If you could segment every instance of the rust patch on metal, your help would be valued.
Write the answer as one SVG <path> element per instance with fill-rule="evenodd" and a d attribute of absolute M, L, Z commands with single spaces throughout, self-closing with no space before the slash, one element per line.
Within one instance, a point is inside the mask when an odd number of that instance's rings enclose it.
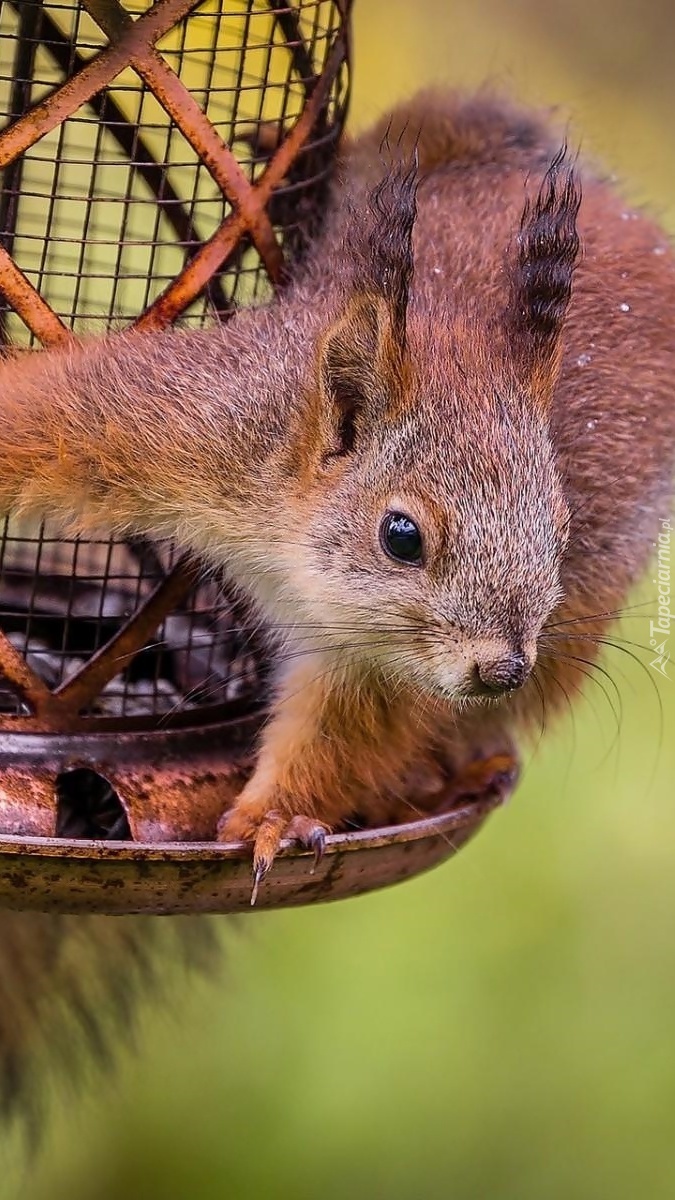
<path fill-rule="evenodd" d="M 56 816 L 54 798 L 54 779 L 51 771 L 47 768 L 35 770 L 32 764 L 16 764 L 4 763 L 0 775 L 0 827 L 5 833 L 30 837 L 53 837 L 56 829 Z M 2 885 L 0 881 L 0 896 L 2 891 Z"/>

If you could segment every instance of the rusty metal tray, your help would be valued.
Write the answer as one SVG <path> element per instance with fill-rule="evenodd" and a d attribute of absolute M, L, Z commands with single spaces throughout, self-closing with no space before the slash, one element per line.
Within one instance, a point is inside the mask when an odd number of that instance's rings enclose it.
<path fill-rule="evenodd" d="M 252 884 L 250 852 L 244 845 L 191 842 L 156 844 L 10 836 L 0 836 L 0 907 L 67 913 L 134 914 L 234 913 L 250 910 Z M 354 896 L 408 879 L 452 857 L 481 827 L 489 814 L 503 802 L 504 789 L 461 804 L 445 813 L 401 825 L 329 836 L 324 856 L 313 871 L 312 855 L 284 842 L 277 861 L 259 891 L 255 909 L 287 907 Z"/>

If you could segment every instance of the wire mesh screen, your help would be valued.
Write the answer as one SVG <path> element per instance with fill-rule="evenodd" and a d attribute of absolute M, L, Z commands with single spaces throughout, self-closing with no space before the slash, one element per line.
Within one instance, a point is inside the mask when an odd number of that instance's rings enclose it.
<path fill-rule="evenodd" d="M 151 84 L 129 67 L 26 150 L 4 172 L 0 235 L 25 275 L 69 327 L 78 329 L 93 317 L 124 321 L 138 317 L 180 272 L 186 260 L 216 232 L 233 205 L 206 164 L 199 138 L 190 140 L 157 100 Z M 218 0 L 196 6 L 156 42 L 156 52 L 173 76 L 182 82 L 213 130 L 232 148 L 246 180 L 256 181 L 268 165 L 270 142 L 300 115 L 327 63 L 341 19 L 337 3 L 313 0 L 294 9 L 263 3 Z M 2 4 L 0 43 L 0 110 L 9 122 L 52 95 L 58 81 L 76 76 L 107 44 L 106 35 L 81 4 L 7 0 Z M 337 72 L 320 121 L 273 201 L 271 215 L 279 233 L 295 245 L 314 212 L 341 121 L 345 98 L 345 77 Z M 222 314 L 234 303 L 250 302 L 268 295 L 269 279 L 259 254 L 245 237 L 225 270 L 219 267 L 199 297 L 183 311 L 184 319 L 199 322 L 210 312 Z M 10 308 L 6 318 L 7 335 L 24 341 L 26 328 Z M 163 5 L 125 4 L 129 18 Z"/>
<path fill-rule="evenodd" d="M 147 328 L 224 319 L 234 306 L 267 300 L 318 221 L 348 98 L 348 0 L 202 0 L 155 0 L 4 0 L 0 5 L 0 164 L 0 340 L 21 345 L 57 343 L 74 332 L 135 322 Z M 73 540 L 11 520 L 0 531 L 0 728 L 47 729 L 185 723 L 200 709 L 214 710 L 254 691 L 260 680 L 244 622 L 215 580 L 197 581 L 194 566 L 165 545 Z"/>
<path fill-rule="evenodd" d="M 115 640 L 177 566 L 176 551 L 169 545 L 101 540 L 62 539 L 46 525 L 34 534 L 16 522 L 6 522 L 0 546 L 0 576 L 2 580 L 2 627 L 9 644 L 19 652 L 30 670 L 71 708 L 74 701 L 81 716 L 115 719 L 130 718 L 143 727 L 153 715 L 162 714 L 165 721 L 193 715 L 201 707 L 217 708 L 254 694 L 260 682 L 255 639 L 216 580 L 190 589 L 186 597 L 158 623 L 152 638 L 139 649 L 126 650 Z M 30 705 L 0 678 L 0 712 L 29 715 Z M 95 673 L 87 684 L 86 665 L 93 660 L 98 665 L 111 643 L 115 648 L 107 672 Z"/>

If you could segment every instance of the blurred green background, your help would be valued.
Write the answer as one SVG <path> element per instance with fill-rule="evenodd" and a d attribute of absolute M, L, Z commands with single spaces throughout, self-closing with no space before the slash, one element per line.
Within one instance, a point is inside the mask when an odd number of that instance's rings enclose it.
<path fill-rule="evenodd" d="M 388 892 L 326 908 L 245 918 L 227 939 L 227 965 L 218 984 L 176 980 L 174 1014 L 148 1013 L 140 1051 L 126 1060 L 115 1081 L 100 1081 L 84 1104 L 63 1096 L 36 1171 L 22 1174 L 11 1154 L 3 1194 L 39 1200 L 191 1200 L 268 1198 L 485 1197 L 501 1200 L 672 1197 L 675 1192 L 675 666 L 669 682 L 614 651 L 605 662 L 622 694 L 620 733 L 603 691 L 592 685 L 574 717 L 534 753 L 516 798 L 456 860 L 428 876 Z M 653 0 L 512 0 L 356 0 L 353 130 L 420 85 L 436 80 L 471 86 L 487 79 L 534 104 L 557 104 L 573 138 L 617 172 L 632 199 L 647 203 L 675 230 L 674 25 L 671 5 Z M 654 590 L 648 587 L 622 633 L 636 643 L 646 643 Z"/>

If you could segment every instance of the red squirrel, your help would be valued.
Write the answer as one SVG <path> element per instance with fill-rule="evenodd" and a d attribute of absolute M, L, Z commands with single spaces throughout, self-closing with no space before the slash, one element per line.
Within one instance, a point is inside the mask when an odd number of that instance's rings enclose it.
<path fill-rule="evenodd" d="M 660 519 L 670 511 L 675 457 L 675 259 L 660 228 L 626 205 L 607 181 L 571 158 L 544 117 L 493 97 L 422 92 L 358 139 L 345 143 L 325 224 L 289 288 L 266 307 L 238 312 L 226 325 L 201 331 L 125 332 L 9 359 L 0 366 L 0 509 L 60 516 L 70 529 L 169 537 L 221 567 L 255 605 L 277 646 L 273 696 L 253 775 L 217 830 L 220 839 L 253 841 L 256 884 L 270 867 L 282 835 L 319 848 L 326 829 L 339 828 L 355 810 L 377 824 L 412 793 L 411 779 L 438 761 L 455 773 L 478 756 L 505 753 L 578 689 L 614 618 L 649 562 Z"/>
<path fill-rule="evenodd" d="M 278 644 L 272 703 L 252 777 L 220 825 L 219 838 L 254 840 L 256 877 L 264 875 L 284 834 L 317 845 L 356 808 L 377 823 L 436 744 L 452 767 L 489 743 L 504 744 L 558 705 L 580 644 L 586 659 L 648 561 L 658 520 L 670 503 L 675 442 L 675 269 L 660 229 L 627 208 L 606 183 L 573 165 L 541 118 L 491 99 L 425 92 L 345 149 L 326 226 L 289 291 L 268 307 L 239 312 L 223 329 L 112 335 L 5 362 L 0 371 L 0 507 L 61 517 L 72 528 L 168 536 L 221 567 L 254 603 Z M 383 167 L 381 147 L 386 133 L 394 161 Z"/>

